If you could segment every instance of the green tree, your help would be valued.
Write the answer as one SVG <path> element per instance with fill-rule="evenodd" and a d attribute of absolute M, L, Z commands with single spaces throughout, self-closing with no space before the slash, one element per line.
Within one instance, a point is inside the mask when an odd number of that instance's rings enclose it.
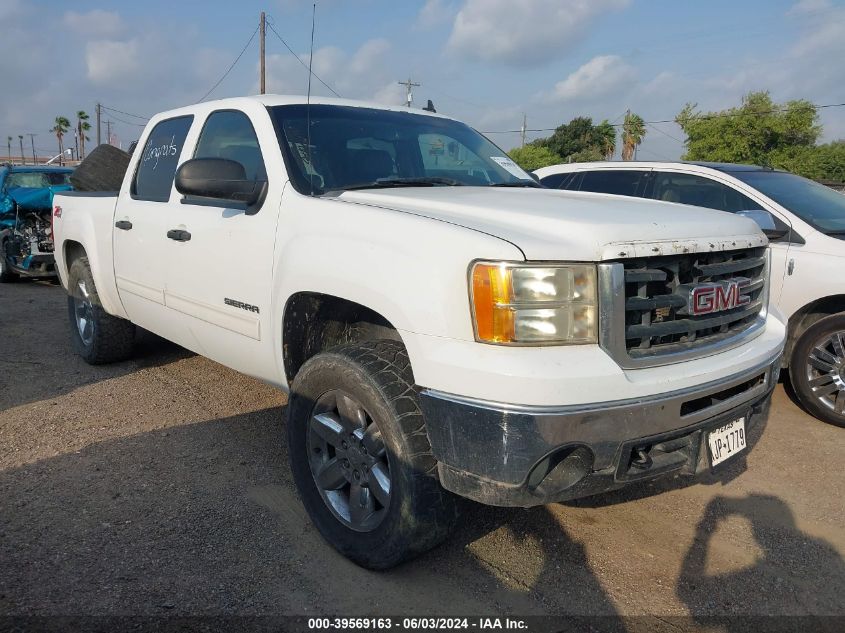
<path fill-rule="evenodd" d="M 542 167 L 558 164 L 563 162 L 562 158 L 546 147 L 541 147 L 530 144 L 523 147 L 515 148 L 511 150 L 508 154 L 519 166 L 528 171 L 533 171 Z"/>
<path fill-rule="evenodd" d="M 49 131 L 53 132 L 56 135 L 58 142 L 60 158 L 59 159 L 61 164 L 65 163 L 62 155 L 64 153 L 63 136 L 69 131 L 71 124 L 67 118 L 62 116 L 57 116 L 54 122 L 54 126 Z"/>
<path fill-rule="evenodd" d="M 86 132 L 90 130 L 91 126 L 88 121 L 90 117 L 85 111 L 81 110 L 77 112 L 77 133 L 79 141 L 79 160 L 83 159 L 85 155 L 85 141 L 91 139 L 86 136 Z"/>
<path fill-rule="evenodd" d="M 616 131 L 613 125 L 606 120 L 597 125 L 593 124 L 592 117 L 575 117 L 568 123 L 558 126 L 550 137 L 538 139 L 530 144 L 535 147 L 544 147 L 567 162 L 575 162 L 589 160 L 611 159 L 616 149 Z"/>
<path fill-rule="evenodd" d="M 646 134 L 645 120 L 642 117 L 629 111 L 625 116 L 622 128 L 622 160 L 627 161 L 633 160 L 636 148 L 640 145 Z"/>
<path fill-rule="evenodd" d="M 602 153 L 602 157 L 606 160 L 612 159 L 616 149 L 616 128 L 606 119 L 594 127 L 594 136 L 598 139 L 600 149 Z"/>
<path fill-rule="evenodd" d="M 767 165 L 778 163 L 795 165 L 796 161 L 807 160 L 808 153 L 814 146 L 821 132 L 815 107 L 807 100 L 793 100 L 781 105 L 775 104 L 767 91 L 749 93 L 743 97 L 740 107 L 714 112 L 700 113 L 696 104 L 687 104 L 675 119 L 685 133 L 687 151 L 683 157 L 687 160 L 700 160 Z"/>

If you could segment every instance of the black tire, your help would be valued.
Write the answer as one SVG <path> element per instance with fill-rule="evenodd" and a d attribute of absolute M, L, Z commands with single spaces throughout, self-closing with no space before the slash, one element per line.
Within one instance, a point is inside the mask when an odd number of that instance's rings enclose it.
<path fill-rule="evenodd" d="M 82 257 L 75 260 L 71 265 L 68 276 L 68 309 L 72 340 L 77 353 L 88 363 L 94 365 L 120 361 L 131 357 L 133 351 L 135 336 L 135 325 L 128 321 L 108 314 L 103 308 L 98 296 L 87 257 Z M 86 329 L 84 338 L 77 319 L 80 304 L 87 300 L 85 323 L 90 322 L 90 330 Z"/>
<path fill-rule="evenodd" d="M 93 149 L 73 172 L 70 177 L 71 183 L 76 191 L 101 192 L 118 191 L 121 187 L 131 156 L 130 154 L 109 144 L 102 144 Z"/>
<path fill-rule="evenodd" d="M 0 240 L 0 283 L 10 283 L 16 281 L 18 278 L 17 274 L 10 270 L 8 263 L 6 260 L 5 245 L 5 240 Z"/>
<path fill-rule="evenodd" d="M 790 380 L 798 400 L 809 413 L 821 420 L 845 428 L 845 314 L 836 314 L 821 319 L 808 328 L 800 337 L 794 347 L 790 361 Z"/>
<path fill-rule="evenodd" d="M 404 346 L 399 342 L 385 340 L 340 346 L 309 359 L 300 370 L 293 382 L 289 401 L 287 427 L 289 458 L 294 479 L 304 506 L 323 538 L 342 554 L 357 564 L 370 569 L 387 569 L 435 547 L 447 537 L 456 518 L 456 498 L 439 485 L 436 461 L 432 455 L 423 417 L 419 406 L 409 359 Z M 309 436 L 315 404 L 327 394 L 340 391 L 354 398 L 377 425 L 390 471 L 390 498 L 380 523 L 369 531 L 355 531 L 336 516 L 322 496 L 312 473 Z"/>

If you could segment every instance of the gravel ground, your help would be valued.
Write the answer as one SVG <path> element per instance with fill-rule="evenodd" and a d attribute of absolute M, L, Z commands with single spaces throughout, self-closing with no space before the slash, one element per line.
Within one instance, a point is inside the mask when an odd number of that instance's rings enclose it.
<path fill-rule="evenodd" d="M 137 359 L 113 366 L 89 367 L 71 352 L 63 289 L 47 283 L 22 282 L 0 288 L 0 615 L 194 615 L 317 614 L 360 615 L 397 614 L 651 614 L 643 628 L 677 630 L 665 617 L 743 614 L 845 615 L 845 512 L 843 508 L 845 432 L 803 414 L 779 385 L 768 426 L 747 460 L 718 479 L 708 477 L 695 483 L 671 480 L 572 503 L 513 511 L 466 504 L 464 519 L 452 538 L 437 550 L 389 572 L 375 573 L 357 568 L 324 544 L 298 502 L 287 467 L 287 449 L 283 430 L 285 398 L 279 391 L 147 334 L 142 336 Z"/>

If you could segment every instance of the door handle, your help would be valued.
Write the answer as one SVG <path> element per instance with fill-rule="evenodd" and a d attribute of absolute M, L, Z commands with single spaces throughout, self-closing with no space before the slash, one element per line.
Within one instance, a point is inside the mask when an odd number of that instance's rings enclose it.
<path fill-rule="evenodd" d="M 177 241 L 184 242 L 191 240 L 191 233 L 185 230 L 177 229 L 172 229 L 167 232 L 167 238 Z"/>
<path fill-rule="evenodd" d="M 127 220 L 122 220 L 115 222 L 115 227 L 122 230 L 132 230 L 133 226 L 132 222 Z"/>

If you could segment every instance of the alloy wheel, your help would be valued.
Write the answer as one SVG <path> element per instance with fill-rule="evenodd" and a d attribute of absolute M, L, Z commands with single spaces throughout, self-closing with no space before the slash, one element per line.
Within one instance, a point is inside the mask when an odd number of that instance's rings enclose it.
<path fill-rule="evenodd" d="M 335 517 L 348 527 L 358 532 L 371 532 L 382 522 L 387 514 L 391 496 L 391 482 L 389 461 L 378 425 L 361 404 L 350 395 L 340 390 L 326 392 L 316 403 L 309 420 L 308 437 L 309 465 L 320 495 Z"/>
<path fill-rule="evenodd" d="M 73 296 L 75 319 L 76 325 L 83 345 L 88 346 L 92 343 L 94 334 L 94 311 L 92 302 L 84 280 L 80 280 L 77 285 L 77 291 Z"/>
<path fill-rule="evenodd" d="M 845 415 L 845 330 L 826 334 L 814 343 L 807 360 L 805 369 L 810 389 L 821 404 L 840 415 Z"/>

